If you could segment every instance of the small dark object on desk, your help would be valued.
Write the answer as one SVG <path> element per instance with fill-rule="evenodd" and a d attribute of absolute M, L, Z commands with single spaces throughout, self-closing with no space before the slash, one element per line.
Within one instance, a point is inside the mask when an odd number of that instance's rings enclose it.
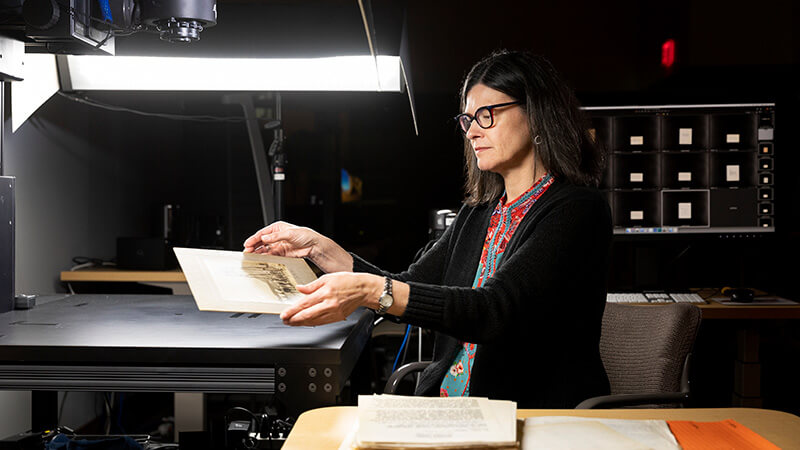
<path fill-rule="evenodd" d="M 36 303 L 36 295 L 20 294 L 15 296 L 14 309 L 19 310 L 25 310 L 30 309 L 34 307 Z"/>
<path fill-rule="evenodd" d="M 752 289 L 742 288 L 736 288 L 725 291 L 728 296 L 729 295 L 732 302 L 743 303 L 752 303 L 754 299 L 754 292 Z"/>
<path fill-rule="evenodd" d="M 0 450 L 29 450 L 33 449 L 40 450 L 43 448 L 43 441 L 41 433 L 27 432 L 16 434 L 0 440 Z"/>

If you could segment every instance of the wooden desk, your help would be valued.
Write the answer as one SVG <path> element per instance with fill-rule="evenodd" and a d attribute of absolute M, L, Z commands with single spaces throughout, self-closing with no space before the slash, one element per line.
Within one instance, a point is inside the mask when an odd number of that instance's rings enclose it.
<path fill-rule="evenodd" d="M 62 271 L 59 279 L 63 282 L 135 282 L 144 284 L 172 289 L 174 295 L 191 295 L 186 279 L 181 270 L 150 271 L 124 270 L 107 267 L 100 267 L 96 268 L 90 268 L 72 271 Z"/>
<path fill-rule="evenodd" d="M 800 303 L 794 304 L 779 305 L 739 304 L 733 305 L 720 303 L 711 299 L 706 299 L 707 303 L 695 304 L 701 311 L 703 320 L 714 320 L 718 319 L 737 320 L 770 320 L 793 319 L 800 319 Z M 673 303 L 630 303 L 631 305 L 649 307 L 656 307 Z"/>
<path fill-rule="evenodd" d="M 724 305 L 709 299 L 709 304 L 700 304 L 696 305 L 701 309 L 703 320 L 727 319 L 738 320 L 769 320 L 792 319 L 800 319 L 800 304 L 792 305 Z"/>
<path fill-rule="evenodd" d="M 537 416 L 570 416 L 633 419 L 648 419 L 714 421 L 733 419 L 746 426 L 783 449 L 800 449 L 800 418 L 791 414 L 772 410 L 744 408 L 720 408 L 718 409 L 651 409 L 579 410 L 518 410 L 517 417 L 522 418 Z M 344 438 L 354 425 L 357 413 L 357 407 L 329 407 L 307 411 L 300 416 L 282 449 L 286 450 L 305 449 L 337 449 Z"/>
<path fill-rule="evenodd" d="M 761 333 L 759 320 L 795 320 L 800 319 L 800 305 L 725 305 L 709 299 L 707 304 L 699 306 L 702 313 L 702 320 L 736 320 L 741 321 L 736 330 L 736 351 L 733 363 L 734 369 L 734 377 L 732 397 L 732 404 L 736 406 L 760 408 L 763 404 L 761 384 L 761 360 L 760 355 Z"/>

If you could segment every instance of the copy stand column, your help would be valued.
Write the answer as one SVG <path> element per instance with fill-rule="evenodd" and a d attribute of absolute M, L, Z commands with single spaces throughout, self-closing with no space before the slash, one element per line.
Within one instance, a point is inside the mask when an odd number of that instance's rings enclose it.
<path fill-rule="evenodd" d="M 253 157 L 262 211 L 262 217 L 264 225 L 270 224 L 276 220 L 275 205 L 276 200 L 271 165 L 267 158 L 267 152 L 265 148 L 261 131 L 260 118 L 257 113 L 252 97 L 248 94 L 224 95 L 222 99 L 224 104 L 238 104 L 242 107 Z M 267 123 L 269 129 L 277 128 L 281 125 L 278 119 Z M 282 131 L 276 131 L 274 136 L 282 138 Z M 276 98 L 276 104 L 280 107 L 280 97 Z M 279 181 L 283 181 L 283 176 L 281 176 Z M 278 150 L 273 149 L 273 154 Z"/>

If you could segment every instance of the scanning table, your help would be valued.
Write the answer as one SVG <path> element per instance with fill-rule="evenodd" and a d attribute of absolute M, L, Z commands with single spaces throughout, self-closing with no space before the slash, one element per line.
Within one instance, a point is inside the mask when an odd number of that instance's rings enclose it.
<path fill-rule="evenodd" d="M 198 311 L 192 296 L 172 295 L 63 295 L 39 297 L 34 309 L 9 311 L 0 315 L 0 389 L 44 391 L 122 391 L 275 394 L 293 415 L 312 408 L 334 404 L 368 340 L 372 329 L 373 312 L 361 308 L 344 321 L 319 327 L 288 327 L 275 315 Z"/>

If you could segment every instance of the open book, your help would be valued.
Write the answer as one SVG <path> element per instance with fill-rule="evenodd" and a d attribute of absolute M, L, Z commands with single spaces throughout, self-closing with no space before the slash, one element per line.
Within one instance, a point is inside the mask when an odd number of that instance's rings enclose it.
<path fill-rule="evenodd" d="M 374 396 L 358 396 L 358 425 L 351 437 L 339 448 L 378 449 L 409 448 L 447 449 L 452 448 L 517 448 L 516 403 L 473 397 L 436 398 L 378 395 Z"/>
<path fill-rule="evenodd" d="M 278 314 L 305 295 L 297 292 L 296 285 L 308 283 L 318 278 L 306 262 L 300 258 L 290 258 L 261 254 L 175 247 L 174 251 L 199 309 L 206 311 L 218 311 Z"/>

